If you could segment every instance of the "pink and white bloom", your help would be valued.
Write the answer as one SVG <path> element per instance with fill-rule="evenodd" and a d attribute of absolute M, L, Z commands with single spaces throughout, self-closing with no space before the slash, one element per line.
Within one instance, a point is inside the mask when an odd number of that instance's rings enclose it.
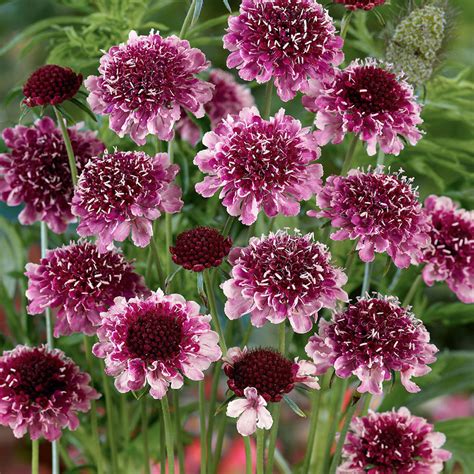
<path fill-rule="evenodd" d="M 192 301 L 186 301 L 181 295 L 175 294 L 166 295 L 160 289 L 145 298 L 134 298 L 127 300 L 121 297 L 115 299 L 114 305 L 106 312 L 102 314 L 102 323 L 97 332 L 99 342 L 93 346 L 93 353 L 98 357 L 105 359 L 106 374 L 115 377 L 115 386 L 120 393 L 140 390 L 148 384 L 150 388 L 150 395 L 157 400 L 165 396 L 169 388 L 178 389 L 182 387 L 185 377 L 194 380 L 202 380 L 206 369 L 221 357 L 221 351 L 218 344 L 218 334 L 210 329 L 211 316 L 199 314 L 199 305 Z"/>
<path fill-rule="evenodd" d="M 384 153 L 398 155 L 404 147 L 402 137 L 414 146 L 420 139 L 422 134 L 416 126 L 423 122 L 420 116 L 421 106 L 415 99 L 413 89 L 404 78 L 391 72 L 391 65 L 383 64 L 372 58 L 363 61 L 355 60 L 343 70 L 339 70 L 332 81 L 318 79 L 311 81 L 302 104 L 309 110 L 316 113 L 315 125 L 320 130 L 317 134 L 320 146 L 331 142 L 335 144 L 341 143 L 347 133 L 352 132 L 367 144 L 367 153 L 371 156 L 375 154 L 378 145 Z"/>
<path fill-rule="evenodd" d="M 425 212 L 428 217 L 430 226 L 429 235 L 429 242 L 420 261 L 426 263 L 422 273 L 425 283 L 431 286 L 436 281 L 446 281 L 448 286 L 463 303 L 474 303 L 474 211 L 468 211 L 459 208 L 450 198 L 431 195 L 425 201 Z"/>
<path fill-rule="evenodd" d="M 384 4 L 386 0 L 332 0 L 336 3 L 343 4 L 346 9 L 354 11 L 359 9 L 364 10 L 371 10 L 376 7 Z"/>
<path fill-rule="evenodd" d="M 398 268 L 405 268 L 412 264 L 417 264 L 423 253 L 423 249 L 428 241 L 429 224 L 418 199 L 418 190 L 412 186 L 412 181 L 401 174 L 403 172 L 384 174 L 382 166 L 366 172 L 359 170 L 351 170 L 347 176 L 331 176 L 327 178 L 326 183 L 317 196 L 317 203 L 321 210 L 308 212 L 309 216 L 329 218 L 332 226 L 339 229 L 330 235 L 332 240 L 358 239 L 357 248 L 360 258 L 365 262 L 373 261 L 376 253 L 387 252 Z"/>
<path fill-rule="evenodd" d="M 117 151 L 96 157 L 87 164 L 79 180 L 72 202 L 72 213 L 81 219 L 76 231 L 82 236 L 97 236 L 99 249 L 103 251 L 113 248 L 113 241 L 124 241 L 130 233 L 135 246 L 144 247 L 148 245 L 153 234 L 152 222 L 160 217 L 162 212 L 173 213 L 179 212 L 183 205 L 181 198 L 181 189 L 173 182 L 179 170 L 178 165 L 170 164 L 167 153 L 159 153 L 152 157 L 140 151 Z"/>
<path fill-rule="evenodd" d="M 60 350 L 49 350 L 46 346 L 34 347 L 19 345 L 12 350 L 4 352 L 0 359 L 0 425 L 9 426 L 13 431 L 14 437 L 21 438 L 28 432 L 32 441 L 44 436 L 49 442 L 60 438 L 62 429 L 76 430 L 79 424 L 77 412 L 86 412 L 90 410 L 91 401 L 101 396 L 92 388 L 89 374 L 80 371 L 79 367 Z"/>
<path fill-rule="evenodd" d="M 121 137 L 128 135 L 138 145 L 146 144 L 146 135 L 155 135 L 161 140 L 169 141 L 173 136 L 173 125 L 180 119 L 182 109 L 189 111 L 199 118 L 205 116 L 204 104 L 212 98 L 213 85 L 200 79 L 196 75 L 208 68 L 209 63 L 200 49 L 191 48 L 189 42 L 174 36 L 164 38 L 153 31 L 147 36 L 131 31 L 127 42 L 112 47 L 100 58 L 99 76 L 89 76 L 84 84 L 90 93 L 88 100 L 91 109 L 98 114 L 110 115 L 110 128 Z"/>
<path fill-rule="evenodd" d="M 407 408 L 403 407 L 396 411 L 376 413 L 370 410 L 368 415 L 364 417 L 357 417 L 352 420 L 342 453 L 343 464 L 337 469 L 337 474 L 386 474 L 394 472 L 401 474 L 437 474 L 443 471 L 443 463 L 451 458 L 451 453 L 444 449 L 440 449 L 445 442 L 446 438 L 444 434 L 434 431 L 434 426 L 430 424 L 423 418 L 412 415 Z"/>
<path fill-rule="evenodd" d="M 238 116 L 229 116 L 203 138 L 203 143 L 207 148 L 197 154 L 193 162 L 207 175 L 204 180 L 196 185 L 196 192 L 207 198 L 213 196 L 219 189 L 222 202 L 231 216 L 239 216 L 239 220 L 247 226 L 255 222 L 261 209 L 271 218 L 279 214 L 290 216 L 297 215 L 300 210 L 300 201 L 310 199 L 321 187 L 322 165 L 311 163 L 319 158 L 320 152 L 314 134 L 307 128 L 302 128 L 299 121 L 286 114 L 282 108 L 274 117 L 267 120 L 261 118 L 257 109 L 253 107 L 243 109 Z"/>
<path fill-rule="evenodd" d="M 281 230 L 266 236 L 251 238 L 248 247 L 231 249 L 229 261 L 232 266 L 231 278 L 222 285 L 227 301 L 225 305 L 225 314 L 231 319 L 237 319 L 246 314 L 251 314 L 251 323 L 258 328 L 269 322 L 277 325 L 288 319 L 294 331 L 298 333 L 304 333 L 310 331 L 321 307 L 334 309 L 337 301 L 348 301 L 347 293 L 341 289 L 348 279 L 344 272 L 331 264 L 331 255 L 326 246 L 313 240 L 313 234 L 302 235 L 296 230 L 293 235 Z"/>
<path fill-rule="evenodd" d="M 314 0 L 242 0 L 238 16 L 229 17 L 229 27 L 224 38 L 224 48 L 231 52 L 227 60 L 227 68 L 237 68 L 242 79 L 249 81 L 256 80 L 259 84 L 273 80 L 280 98 L 284 101 L 292 100 L 298 91 L 306 90 L 309 78 L 327 78 L 332 76 L 334 67 L 340 64 L 343 59 L 342 46 L 344 41 L 336 33 L 332 20 L 325 9 Z"/>
<path fill-rule="evenodd" d="M 430 335 L 421 321 L 416 319 L 409 309 L 402 307 L 396 297 L 376 295 L 372 297 L 366 296 L 349 305 L 344 311 L 335 313 L 330 321 L 321 319 L 319 323 L 319 333 L 311 337 L 305 349 L 316 365 L 318 374 L 325 373 L 330 367 L 334 367 L 336 375 L 342 378 L 347 378 L 354 374 L 361 382 L 358 391 L 362 393 L 382 394 L 382 383 L 392 378 L 392 372 L 400 372 L 402 383 L 408 392 L 414 393 L 421 390 L 410 378 L 424 375 L 431 371 L 427 364 L 433 363 L 436 359 L 435 355 L 438 350 L 433 344 L 429 344 Z"/>

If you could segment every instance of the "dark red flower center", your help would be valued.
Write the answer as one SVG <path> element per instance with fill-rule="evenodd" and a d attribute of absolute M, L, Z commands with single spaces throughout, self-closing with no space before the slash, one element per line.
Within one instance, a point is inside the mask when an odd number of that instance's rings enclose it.
<path fill-rule="evenodd" d="M 386 0 L 333 0 L 337 3 L 344 4 L 348 10 L 352 10 L 361 9 L 366 10 L 370 10 L 377 6 L 384 4 Z"/>
<path fill-rule="evenodd" d="M 228 383 L 229 388 L 238 396 L 244 396 L 244 390 L 248 387 L 254 387 L 260 395 L 268 401 L 276 402 L 281 400 L 283 395 L 289 392 L 293 389 L 295 381 L 295 374 L 292 362 L 284 357 L 278 352 L 272 349 L 253 349 L 243 354 L 241 358 L 233 364 L 225 367 L 226 374 L 229 378 Z"/>

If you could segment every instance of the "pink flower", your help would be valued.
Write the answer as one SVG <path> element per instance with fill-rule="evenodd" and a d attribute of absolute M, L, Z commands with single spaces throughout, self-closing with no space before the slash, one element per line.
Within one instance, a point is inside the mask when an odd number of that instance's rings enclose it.
<path fill-rule="evenodd" d="M 434 427 L 422 418 L 411 415 L 407 408 L 402 407 L 397 411 L 378 413 L 371 412 L 365 417 L 357 417 L 352 420 L 342 453 L 343 463 L 337 470 L 337 474 L 388 474 L 394 472 L 401 474 L 436 474 L 442 471 L 444 462 L 451 458 L 451 452 L 439 448 L 446 442 L 444 434 L 434 431 Z"/>
<path fill-rule="evenodd" d="M 428 240 L 429 225 L 418 200 L 418 191 L 412 187 L 412 181 L 401 174 L 401 170 L 395 174 L 384 174 L 382 166 L 366 172 L 359 170 L 351 170 L 347 176 L 329 176 L 325 185 L 317 195 L 317 204 L 323 210 L 319 212 L 309 211 L 308 216 L 329 218 L 333 227 L 340 229 L 331 235 L 332 240 L 358 239 L 357 248 L 360 258 L 365 262 L 374 261 L 375 252 L 387 252 L 397 267 L 404 268 L 417 263 Z"/>
<path fill-rule="evenodd" d="M 305 349 L 316 365 L 318 374 L 325 373 L 329 367 L 334 367 L 336 375 L 342 378 L 347 378 L 354 374 L 362 383 L 357 390 L 362 393 L 382 394 L 382 382 L 392 379 L 392 372 L 400 372 L 402 385 L 410 392 L 414 393 L 421 390 L 410 378 L 424 375 L 432 370 L 426 365 L 435 361 L 436 346 L 429 344 L 429 334 L 421 321 L 417 320 L 408 308 L 401 307 L 397 297 L 376 295 L 372 298 L 367 295 L 347 307 L 343 312 L 335 313 L 330 321 L 321 319 L 319 323 L 319 334 L 311 337 Z"/>
<path fill-rule="evenodd" d="M 244 107 L 250 107 L 254 105 L 254 101 L 249 88 L 242 85 L 236 82 L 232 75 L 219 69 L 215 69 L 210 72 L 209 78 L 209 82 L 215 86 L 212 99 L 203 106 L 211 122 L 211 128 L 215 128 L 220 121 L 228 115 L 238 114 Z M 181 120 L 176 125 L 176 130 L 184 140 L 186 140 L 194 146 L 201 140 L 201 134 L 200 129 L 183 111 Z"/>
<path fill-rule="evenodd" d="M 386 0 L 332 0 L 336 3 L 345 5 L 345 8 L 349 10 L 355 10 L 359 9 L 366 10 L 370 10 L 376 7 L 384 4 Z"/>
<path fill-rule="evenodd" d="M 30 302 L 28 309 L 29 314 L 42 314 L 47 307 L 58 309 L 54 333 L 56 337 L 77 332 L 81 332 L 90 335 L 95 334 L 97 326 L 100 322 L 99 312 L 107 310 L 117 296 L 132 297 L 147 291 L 142 277 L 133 271 L 133 267 L 118 251 L 107 251 L 101 254 L 96 245 L 86 241 L 81 241 L 49 251 L 39 264 L 27 263 L 25 275 L 29 278 L 26 295 Z"/>
<path fill-rule="evenodd" d="M 446 281 L 449 287 L 463 303 L 474 303 L 474 212 L 458 209 L 456 204 L 448 197 L 439 197 L 432 195 L 425 200 L 425 211 L 430 223 L 429 242 L 420 261 L 426 263 L 423 273 L 423 279 L 430 287 L 436 281 Z"/>
<path fill-rule="evenodd" d="M 148 36 L 138 36 L 135 31 L 131 31 L 127 43 L 114 46 L 100 59 L 99 76 L 89 76 L 85 82 L 85 87 L 91 92 L 88 101 L 93 111 L 97 113 L 110 115 L 110 128 L 123 138 L 127 133 L 136 144 L 144 145 L 148 134 L 156 135 L 160 140 L 170 140 L 173 136 L 173 125 L 180 117 L 182 108 L 191 112 L 197 117 L 204 117 L 204 104 L 212 98 L 213 85 L 197 78 L 196 75 L 208 68 L 209 64 L 201 51 L 190 47 L 189 42 L 174 36 L 164 38 L 152 31 Z"/>
<path fill-rule="evenodd" d="M 160 399 L 165 396 L 168 388 L 179 389 L 184 384 L 183 375 L 192 380 L 202 380 L 204 376 L 203 371 L 207 369 L 211 363 L 220 359 L 221 351 L 218 345 L 218 334 L 210 329 L 211 315 L 199 315 L 199 305 L 192 301 L 187 301 L 179 294 L 166 295 L 160 290 L 146 298 L 135 298 L 127 300 L 120 297 L 115 299 L 115 304 L 106 312 L 102 314 L 102 323 L 97 332 L 99 341 L 93 348 L 93 353 L 98 357 L 105 359 L 106 373 L 114 377 L 117 390 L 122 393 L 140 390 L 148 383 L 150 387 L 150 394 L 153 398 Z"/>
<path fill-rule="evenodd" d="M 391 66 L 380 63 L 369 57 L 364 61 L 356 60 L 343 70 L 338 71 L 333 80 L 327 81 L 319 79 L 312 81 L 302 104 L 309 110 L 317 113 L 315 124 L 320 131 L 317 134 L 320 145 L 324 145 L 330 141 L 335 144 L 341 143 L 346 133 L 351 132 L 367 143 L 367 154 L 375 155 L 377 143 L 384 153 L 396 155 L 404 148 L 402 137 L 414 146 L 422 136 L 417 126 L 422 122 L 420 115 L 421 107 L 414 98 L 413 89 L 404 79 L 391 72 Z"/>
<path fill-rule="evenodd" d="M 173 181 L 180 168 L 176 165 L 171 165 L 167 154 L 159 153 L 151 157 L 140 151 L 131 151 L 125 152 L 117 151 L 113 153 L 106 153 L 90 161 L 85 168 L 79 180 L 72 202 L 72 212 L 81 219 L 77 229 L 78 234 L 82 236 L 94 235 L 98 237 L 98 244 L 100 251 L 113 248 L 113 241 L 124 241 L 130 233 L 135 246 L 144 247 L 148 245 L 153 234 L 152 221 L 157 219 L 162 212 L 175 213 L 182 209 L 181 190 Z"/>
<path fill-rule="evenodd" d="M 11 151 L 0 155 L 0 199 L 10 206 L 25 205 L 19 216 L 19 221 L 26 226 L 39 221 L 46 222 L 53 232 L 60 233 L 65 231 L 68 223 L 74 220 L 70 207 L 73 191 L 73 187 L 66 149 L 60 130 L 56 128 L 52 118 L 44 117 L 30 127 L 19 125 L 4 130 L 2 135 L 6 145 Z M 104 144 L 97 139 L 95 133 L 87 131 L 79 131 L 81 123 L 68 130 L 79 173 L 91 157 L 104 151 Z"/>
<path fill-rule="evenodd" d="M 14 436 L 21 439 L 28 431 L 32 440 L 37 439 L 42 436 L 50 441 L 58 439 L 61 435 L 61 430 L 65 428 L 73 430 L 77 429 L 79 422 L 76 412 L 86 412 L 90 410 L 90 401 L 101 397 L 90 385 L 90 376 L 80 371 L 79 367 L 60 350 L 48 350 L 46 346 L 32 347 L 18 345 L 14 350 L 4 352 L 0 359 L 0 424 L 12 428 Z"/>
<path fill-rule="evenodd" d="M 233 249 L 228 257 L 232 267 L 231 278 L 222 285 L 224 293 L 228 299 L 225 305 L 225 314 L 231 319 L 237 319 L 250 312 L 252 325 L 260 328 L 268 321 L 277 324 L 288 318 L 294 331 L 298 333 L 304 333 L 310 330 L 321 308 L 334 308 L 337 300 L 347 301 L 347 293 L 340 288 L 347 282 L 347 276 L 339 269 L 330 264 L 331 255 L 323 244 L 313 241 L 313 234 L 307 234 L 303 236 L 296 231 L 293 236 L 284 231 L 279 231 L 260 238 L 252 237 L 248 247 Z"/>
<path fill-rule="evenodd" d="M 247 108 L 242 110 L 238 116 L 229 116 L 203 138 L 203 143 L 207 148 L 196 155 L 194 162 L 201 171 L 209 175 L 202 181 L 196 185 L 196 191 L 204 197 L 211 197 L 220 189 L 220 197 L 229 214 L 233 216 L 239 216 L 242 223 L 249 225 L 255 222 L 261 208 L 270 218 L 280 214 L 289 216 L 298 215 L 300 208 L 299 201 L 308 199 L 321 188 L 322 165 L 309 163 L 319 158 L 320 150 L 313 135 L 308 128 L 301 128 L 301 123 L 289 116 L 281 109 L 276 116 L 267 121 L 261 118 L 256 108 Z"/>
<path fill-rule="evenodd" d="M 256 79 L 259 84 L 273 79 L 279 96 L 284 101 L 291 100 L 298 91 L 303 91 L 308 87 L 308 78 L 328 78 L 334 74 L 333 68 L 343 61 L 342 45 L 344 40 L 337 36 L 332 20 L 325 9 L 318 3 L 312 0 L 242 0 L 239 15 L 229 18 L 228 32 L 224 37 L 224 47 L 231 52 L 227 60 L 227 68 L 238 68 L 240 77 L 248 82 Z"/>

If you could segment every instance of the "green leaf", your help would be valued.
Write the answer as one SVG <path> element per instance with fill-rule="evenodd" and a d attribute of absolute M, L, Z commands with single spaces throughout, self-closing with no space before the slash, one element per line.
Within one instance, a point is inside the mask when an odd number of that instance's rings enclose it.
<path fill-rule="evenodd" d="M 223 0 L 223 2 L 225 6 L 228 10 L 231 14 L 232 13 L 232 9 L 231 8 L 228 0 Z"/>
<path fill-rule="evenodd" d="M 97 122 L 97 118 L 93 112 L 91 111 L 87 105 L 76 98 L 73 98 L 69 100 L 71 102 L 86 113 L 93 121 Z"/>
<path fill-rule="evenodd" d="M 444 303 L 434 303 L 420 316 L 424 323 L 431 324 L 436 322 L 440 322 L 447 326 L 453 326 L 474 323 L 474 310 L 471 305 L 458 302 L 450 304 Z"/>
<path fill-rule="evenodd" d="M 306 415 L 296 403 L 291 398 L 286 395 L 283 396 L 283 397 L 285 401 L 295 414 L 296 414 L 301 417 L 306 418 Z"/>

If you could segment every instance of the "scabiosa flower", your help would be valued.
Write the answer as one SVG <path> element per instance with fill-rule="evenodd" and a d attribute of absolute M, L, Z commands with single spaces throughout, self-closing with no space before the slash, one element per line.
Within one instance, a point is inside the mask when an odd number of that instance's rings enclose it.
<path fill-rule="evenodd" d="M 182 108 L 191 112 L 197 117 L 203 117 L 205 112 L 203 105 L 212 98 L 213 85 L 199 79 L 195 75 L 208 68 L 209 64 L 200 49 L 191 48 L 188 41 L 182 40 L 175 36 L 164 38 L 152 31 L 148 36 L 138 36 L 135 31 L 131 31 L 127 43 L 114 46 L 100 59 L 99 76 L 89 76 L 85 82 L 85 86 L 90 92 L 88 101 L 94 113 L 110 115 L 110 128 L 122 137 L 128 134 L 135 143 L 142 145 L 146 143 L 146 135 L 152 134 L 163 140 L 170 140 L 173 136 L 173 125 L 180 117 Z"/>
<path fill-rule="evenodd" d="M 179 170 L 179 166 L 170 164 L 168 155 L 160 152 L 153 157 L 139 151 L 116 151 L 112 153 L 104 153 L 87 164 L 79 180 L 72 202 L 72 212 L 81 219 L 77 229 L 78 234 L 82 236 L 94 235 L 98 237 L 98 244 L 100 251 L 113 248 L 113 241 L 124 241 L 130 233 L 135 245 L 144 247 L 148 245 L 153 234 L 152 221 L 157 219 L 162 212 L 175 213 L 182 209 L 181 190 L 173 181 Z"/>
<path fill-rule="evenodd" d="M 97 326 L 100 322 L 100 312 L 106 310 L 113 302 L 116 296 L 130 297 L 147 292 L 142 277 L 133 271 L 133 267 L 118 251 L 107 251 L 101 254 L 96 245 L 84 240 L 49 251 L 39 264 L 27 263 L 25 274 L 29 280 L 26 294 L 30 302 L 28 309 L 29 314 L 42 314 L 46 308 L 58 308 L 54 333 L 56 337 L 74 332 L 82 332 L 89 335 L 95 334 Z"/>
<path fill-rule="evenodd" d="M 218 334 L 210 329 L 211 315 L 199 315 L 199 305 L 192 301 L 187 301 L 179 294 L 164 295 L 163 291 L 159 290 L 145 299 L 135 298 L 127 300 L 120 297 L 115 299 L 115 304 L 106 312 L 102 314 L 102 323 L 97 332 L 100 341 L 93 348 L 93 353 L 98 357 L 105 359 L 106 373 L 115 377 L 115 386 L 119 392 L 137 391 L 150 384 L 150 394 L 153 398 L 160 399 L 165 396 L 168 388 L 179 389 L 183 384 L 183 375 L 192 380 L 200 380 L 204 378 L 203 370 L 207 369 L 211 363 L 220 359 L 221 351 L 218 345 Z"/>
<path fill-rule="evenodd" d="M 90 376 L 80 371 L 79 367 L 60 350 L 48 350 L 46 346 L 32 347 L 18 345 L 14 350 L 4 352 L 0 359 L 0 424 L 11 428 L 17 438 L 23 437 L 27 431 L 33 440 L 43 437 L 50 441 L 60 438 L 63 427 L 75 430 L 79 424 L 77 412 L 87 412 L 90 408 L 90 401 L 100 396 L 90 385 Z"/>
<path fill-rule="evenodd" d="M 366 417 L 357 417 L 352 420 L 342 453 L 343 463 L 337 470 L 337 474 L 383 474 L 395 472 L 402 474 L 433 474 L 440 473 L 443 469 L 443 463 L 452 457 L 449 451 L 439 448 L 446 442 L 444 434 L 434 431 L 434 427 L 423 418 L 412 415 L 407 408 L 403 407 L 396 411 L 377 413 L 370 411 Z"/>
<path fill-rule="evenodd" d="M 238 68 L 240 77 L 248 81 L 256 80 L 261 84 L 273 79 L 279 96 L 284 101 L 291 100 L 297 92 L 305 90 L 308 84 L 308 78 L 325 78 L 333 75 L 333 68 L 341 63 L 343 59 L 342 47 L 343 41 L 336 33 L 332 20 L 325 9 L 318 3 L 312 0 L 242 0 L 239 16 L 229 17 L 228 33 L 224 37 L 224 48 L 232 52 L 227 59 L 227 68 Z"/>
<path fill-rule="evenodd" d="M 82 74 L 76 74 L 73 70 L 56 65 L 46 65 L 37 69 L 29 78 L 23 88 L 23 93 L 25 97 L 23 103 L 30 107 L 49 105 L 57 105 L 74 97 L 82 84 L 83 78 Z"/>
<path fill-rule="evenodd" d="M 230 237 L 224 237 L 217 229 L 201 226 L 181 233 L 177 236 L 175 246 L 169 248 L 173 261 L 177 264 L 188 270 L 196 272 L 201 272 L 207 268 L 218 267 L 229 253 L 232 246 L 232 241 Z"/>
<path fill-rule="evenodd" d="M 446 281 L 447 285 L 463 303 L 474 303 L 474 212 L 461 209 L 448 197 L 439 197 L 432 195 L 425 200 L 425 211 L 430 221 L 429 242 L 420 261 L 427 263 L 422 273 L 424 281 L 431 286 L 436 281 Z"/>
<path fill-rule="evenodd" d="M 196 191 L 204 197 L 211 197 L 220 189 L 220 197 L 229 214 L 233 216 L 239 216 L 243 224 L 250 225 L 256 221 L 260 208 L 269 216 L 273 217 L 280 213 L 289 216 L 298 215 L 300 208 L 299 201 L 309 199 L 321 186 L 322 167 L 318 164 L 309 164 L 319 158 L 320 150 L 313 135 L 308 128 L 301 128 L 301 124 L 298 120 L 286 115 L 283 109 L 268 121 L 261 118 L 255 107 L 243 109 L 238 116 L 229 116 L 203 138 L 203 143 L 207 148 L 196 155 L 194 162 L 201 171 L 209 175 L 202 181 L 196 185 Z"/>
<path fill-rule="evenodd" d="M 367 152 L 370 156 L 375 154 L 377 143 L 384 153 L 397 155 L 404 147 L 401 137 L 407 140 L 410 144 L 415 145 L 421 137 L 421 132 L 416 126 L 422 122 L 420 115 L 421 107 L 414 97 L 413 89 L 402 76 L 398 76 L 393 73 L 390 65 L 383 64 L 369 57 L 366 61 L 356 60 L 343 70 L 338 71 L 333 81 L 312 81 L 307 93 L 303 100 L 303 105 L 309 110 L 317 113 L 315 124 L 319 130 L 318 135 L 319 144 L 323 145 L 329 142 L 340 143 L 347 132 L 352 132 L 367 144 Z"/>
<path fill-rule="evenodd" d="M 400 372 L 402 385 L 411 393 L 421 390 L 410 378 L 427 374 L 431 369 L 426 365 L 436 360 L 434 355 L 438 350 L 435 345 L 429 344 L 429 334 L 421 321 L 417 320 L 408 308 L 401 307 L 397 297 L 376 295 L 372 296 L 367 295 L 348 306 L 344 311 L 335 313 L 330 322 L 323 319 L 319 322 L 319 335 L 312 336 L 306 346 L 306 352 L 314 361 L 318 369 L 318 374 L 324 373 L 328 368 L 334 366 L 336 375 L 342 378 L 347 378 L 354 374 L 362 382 L 357 391 L 362 393 L 367 391 L 373 394 L 382 394 L 382 383 L 392 378 L 392 371 Z"/>
<path fill-rule="evenodd" d="M 373 261 L 375 252 L 387 252 L 398 268 L 405 268 L 418 261 L 422 254 L 422 247 L 427 244 L 429 226 L 418 198 L 418 191 L 412 187 L 412 181 L 401 174 L 401 170 L 395 174 L 384 174 L 382 166 L 366 172 L 359 170 L 351 170 L 347 176 L 329 176 L 325 185 L 317 196 L 317 204 L 323 210 L 319 212 L 313 211 L 308 212 L 309 216 L 329 218 L 333 227 L 340 229 L 331 235 L 332 240 L 358 239 L 357 248 L 360 258 L 365 262 Z"/>
<path fill-rule="evenodd" d="M 340 288 L 347 282 L 347 276 L 339 269 L 330 264 L 331 256 L 326 246 L 313 240 L 313 234 L 301 235 L 297 230 L 293 235 L 281 230 L 268 236 L 250 238 L 249 246 L 242 248 L 235 248 L 230 252 L 229 261 L 232 265 L 231 279 L 227 280 L 222 286 L 224 293 L 228 299 L 225 305 L 225 314 L 231 319 L 236 319 L 250 312 L 252 325 L 260 328 L 268 321 L 277 324 L 288 318 L 294 331 L 298 333 L 304 333 L 310 330 L 313 324 L 312 317 L 316 318 L 321 307 L 334 308 L 337 300 L 347 301 L 347 293 Z"/>
<path fill-rule="evenodd" d="M 12 150 L 0 155 L 0 199 L 10 206 L 22 204 L 26 205 L 19 215 L 19 221 L 26 226 L 40 220 L 46 222 L 51 230 L 57 233 L 65 232 L 68 223 L 74 219 L 70 209 L 73 189 L 67 153 L 60 130 L 56 128 L 52 118 L 44 117 L 30 127 L 19 125 L 4 130 L 2 135 L 6 145 Z M 104 144 L 97 139 L 95 133 L 88 131 L 79 131 L 81 124 L 68 129 L 79 173 L 91 157 L 104 150 Z"/>
<path fill-rule="evenodd" d="M 296 359 L 291 361 L 275 350 L 270 348 L 261 348 L 248 350 L 235 347 L 229 349 L 225 358 L 223 368 L 228 378 L 227 385 L 239 399 L 231 401 L 227 408 L 227 415 L 234 418 L 238 418 L 237 427 L 240 434 L 247 436 L 255 432 L 256 428 L 270 429 L 273 419 L 266 408 L 267 402 L 280 402 L 284 395 L 291 392 L 297 383 L 302 383 L 313 389 L 319 389 L 318 379 L 315 375 L 316 367 L 312 362 Z"/>
<path fill-rule="evenodd" d="M 347 10 L 355 10 L 359 9 L 366 10 L 370 10 L 376 7 L 384 4 L 386 0 L 332 0 L 336 3 L 343 4 Z"/>

